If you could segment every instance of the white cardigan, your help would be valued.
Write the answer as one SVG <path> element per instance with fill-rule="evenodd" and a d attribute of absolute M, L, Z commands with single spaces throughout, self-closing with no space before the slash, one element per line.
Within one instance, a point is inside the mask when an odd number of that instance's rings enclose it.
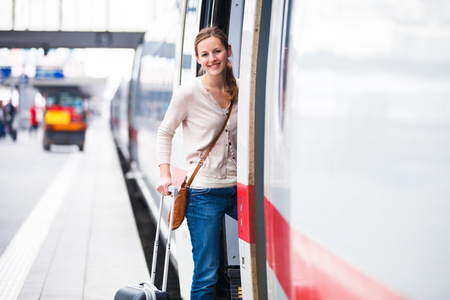
<path fill-rule="evenodd" d="M 166 163 L 170 164 L 172 141 L 176 129 L 182 124 L 186 159 L 189 164 L 189 172 L 193 171 L 201 158 L 208 148 L 214 138 L 220 131 L 226 119 L 226 109 L 222 109 L 214 98 L 207 91 L 203 86 L 201 78 L 197 77 L 191 84 L 181 87 L 174 93 L 167 112 L 158 130 L 157 139 L 157 156 L 159 165 Z M 200 169 L 198 175 L 220 179 L 226 179 L 227 174 L 226 169 L 229 152 L 232 159 L 236 164 L 237 125 L 238 103 L 238 99 L 235 99 L 230 118 L 225 129 Z"/>

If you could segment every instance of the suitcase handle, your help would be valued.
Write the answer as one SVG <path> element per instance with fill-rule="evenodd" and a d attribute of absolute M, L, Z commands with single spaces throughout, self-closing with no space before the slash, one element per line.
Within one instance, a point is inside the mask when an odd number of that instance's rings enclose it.
<path fill-rule="evenodd" d="M 156 266 L 158 250 L 159 242 L 160 222 L 161 224 L 163 202 L 165 195 L 161 195 L 160 203 L 159 208 L 159 216 L 157 222 L 157 226 L 154 244 L 153 256 L 152 261 L 151 279 L 151 284 L 154 285 L 155 278 L 156 272 Z M 166 245 L 166 250 L 165 257 L 163 278 L 162 291 L 166 292 L 167 284 L 168 270 L 170 253 L 171 245 L 171 236 L 173 225 L 173 219 L 175 218 L 170 218 L 168 237 Z M 169 186 L 168 188 L 170 195 L 172 199 L 171 208 L 171 214 L 173 217 L 175 200 L 178 193 L 178 189 L 174 186 Z"/>
<path fill-rule="evenodd" d="M 140 285 L 142 288 L 145 294 L 146 298 L 146 300 L 157 299 L 156 295 L 155 290 L 157 290 L 155 286 L 154 285 L 147 282 L 142 282 L 144 283 L 140 283 Z M 145 286 L 146 285 L 147 285 L 151 288 L 150 289 L 146 289 Z M 150 298 L 148 294 L 148 293 L 150 293 Z"/>

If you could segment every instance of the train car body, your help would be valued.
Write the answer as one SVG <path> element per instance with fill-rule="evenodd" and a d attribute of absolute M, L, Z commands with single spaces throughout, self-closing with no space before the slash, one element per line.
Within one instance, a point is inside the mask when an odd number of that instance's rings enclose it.
<path fill-rule="evenodd" d="M 239 81 L 238 162 L 238 222 L 225 228 L 226 252 L 238 253 L 229 260 L 230 270 L 239 267 L 242 296 L 246 299 L 444 299 L 450 298 L 450 288 L 446 281 L 450 276 L 450 217 L 450 108 L 450 15 L 446 2 L 332 1 L 269 0 L 219 1 L 168 1 L 157 10 L 154 25 L 137 52 L 128 102 L 128 132 L 131 168 L 152 212 L 157 213 L 155 185 L 159 182 L 159 171 L 156 160 L 156 131 L 166 111 L 174 89 L 196 77 L 197 66 L 193 53 L 193 39 L 200 28 L 210 24 L 220 25 L 229 36 L 233 51 L 232 62 Z M 185 224 L 175 233 L 173 259 L 179 273 L 181 293 L 184 299 L 189 299 L 189 287 L 192 274 L 189 233 Z M 187 169 L 183 154 L 182 131 L 180 127 L 173 142 L 172 172 L 175 184 L 179 185 Z"/>
<path fill-rule="evenodd" d="M 82 95 L 77 89 L 69 88 L 56 88 L 52 89 L 45 89 L 44 94 L 46 101 L 46 109 L 44 117 L 44 131 L 43 148 L 49 152 L 51 145 L 77 145 L 80 151 L 84 151 L 85 134 L 87 127 L 86 113 L 84 108 Z"/>
<path fill-rule="evenodd" d="M 423 299 L 444 299 L 450 297 L 450 288 L 445 282 L 450 274 L 450 260 L 445 253 L 449 250 L 450 223 L 448 216 L 450 209 L 450 109 L 450 32 L 448 4 L 423 1 L 408 2 L 368 1 L 363 2 L 303 1 L 273 1 L 266 85 L 265 160 L 265 210 L 268 277 L 278 288 L 272 289 L 274 299 Z M 285 236 L 279 244 L 279 235 Z"/>
<path fill-rule="evenodd" d="M 129 130 L 128 114 L 129 96 L 129 82 L 125 81 L 120 84 L 111 102 L 110 107 L 110 124 L 114 139 L 122 157 L 124 161 L 124 166 L 128 167 L 130 162 L 129 139 L 130 135 Z"/>

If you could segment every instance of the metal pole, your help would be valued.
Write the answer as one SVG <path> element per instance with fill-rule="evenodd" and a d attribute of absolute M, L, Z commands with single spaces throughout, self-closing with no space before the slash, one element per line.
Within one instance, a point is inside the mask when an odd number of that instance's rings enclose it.
<path fill-rule="evenodd" d="M 58 28 L 59 26 L 59 31 L 63 30 L 62 29 L 62 22 L 63 6 L 62 8 L 63 4 L 63 0 L 59 0 L 59 24 Z"/>
<path fill-rule="evenodd" d="M 105 31 L 109 31 L 110 25 L 110 0 L 106 0 L 106 27 Z"/>
<path fill-rule="evenodd" d="M 12 0 L 12 28 L 10 29 L 14 30 L 15 24 L 15 0 Z"/>

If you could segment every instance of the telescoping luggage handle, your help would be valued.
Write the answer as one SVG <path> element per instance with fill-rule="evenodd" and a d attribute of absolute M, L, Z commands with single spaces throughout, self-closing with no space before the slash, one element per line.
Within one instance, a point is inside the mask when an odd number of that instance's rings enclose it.
<path fill-rule="evenodd" d="M 155 278 L 156 272 L 156 266 L 158 250 L 159 240 L 160 225 L 162 216 L 163 203 L 165 196 L 161 195 L 161 198 L 159 208 L 159 217 L 158 217 L 156 233 L 155 237 L 153 254 L 151 276 L 151 284 L 154 285 Z M 170 253 L 171 245 L 171 236 L 173 224 L 173 219 L 175 218 L 170 218 L 169 230 L 168 235 L 166 246 L 166 250 L 165 257 L 163 278 L 162 291 L 166 292 L 167 284 L 168 270 Z M 169 186 L 168 188 L 171 198 L 171 214 L 173 217 L 175 200 L 177 196 L 178 192 L 177 188 L 173 186 Z"/>

